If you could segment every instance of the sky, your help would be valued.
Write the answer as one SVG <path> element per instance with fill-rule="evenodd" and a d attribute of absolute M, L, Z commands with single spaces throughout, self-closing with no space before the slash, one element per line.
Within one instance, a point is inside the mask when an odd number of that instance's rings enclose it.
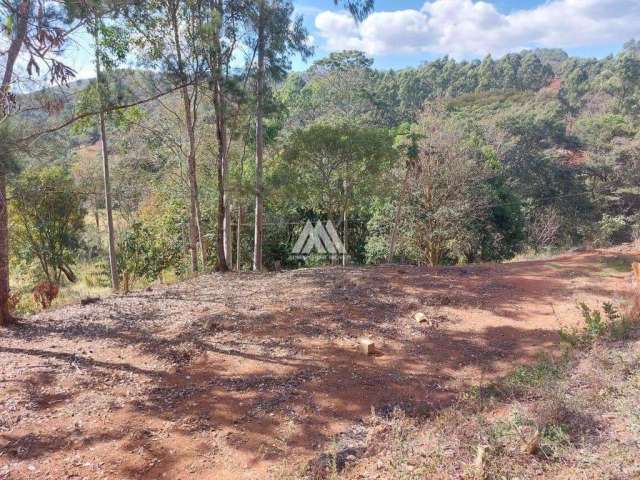
<path fill-rule="evenodd" d="M 498 57 L 508 52 L 537 47 L 563 48 L 572 55 L 599 58 L 618 51 L 627 39 L 640 37 L 640 0 L 489 0 L 485 1 L 463 0 L 376 0 L 374 13 L 358 25 L 346 12 L 335 7 L 333 0 L 300 0 L 295 3 L 297 12 L 304 16 L 305 23 L 316 49 L 316 57 L 320 58 L 332 51 L 350 48 L 361 50 L 372 56 L 378 68 L 399 68 L 418 65 L 425 61 L 448 55 L 458 59 L 482 58 L 488 53 Z M 298 59 L 294 64 L 295 69 L 305 68 Z"/>
<path fill-rule="evenodd" d="M 374 59 L 375 67 L 383 69 L 396 69 L 419 65 L 425 61 L 448 55 L 457 59 L 481 58 L 488 54 L 498 57 L 512 51 L 538 47 L 562 48 L 572 55 L 599 58 L 619 51 L 625 41 L 631 38 L 640 38 L 640 0 L 385 0 L 375 0 L 375 12 L 358 24 L 343 10 L 336 6 L 333 0 L 294 0 L 296 14 L 302 15 L 309 34 L 309 40 L 315 47 L 315 56 L 306 63 L 299 58 L 293 59 L 293 70 L 303 70 L 315 59 L 322 58 L 331 52 L 346 49 L 362 50 Z M 81 41 L 67 50 L 65 58 L 78 72 L 78 78 L 93 77 L 94 68 L 91 59 L 91 46 Z"/>

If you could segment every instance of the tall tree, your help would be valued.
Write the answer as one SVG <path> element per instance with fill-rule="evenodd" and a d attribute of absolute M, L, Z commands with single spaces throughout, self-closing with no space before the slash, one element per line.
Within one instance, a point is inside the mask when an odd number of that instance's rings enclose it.
<path fill-rule="evenodd" d="M 15 81 L 16 65 L 18 58 L 23 55 L 28 57 L 27 74 L 39 73 L 41 64 L 47 66 L 49 79 L 65 83 L 75 74 L 72 70 L 60 62 L 57 58 L 66 40 L 69 29 L 74 30 L 74 26 L 64 25 L 61 21 L 65 16 L 60 14 L 63 7 L 57 2 L 41 0 L 22 0 L 18 1 L 2 0 L 0 4 L 0 17 L 3 21 L 2 34 L 8 36 L 8 47 L 1 71 L 2 84 L 0 86 L 0 122 L 7 121 L 15 101 L 12 88 Z M 0 325 L 8 323 L 11 318 L 8 309 L 9 287 L 9 239 L 7 197 L 6 191 L 9 162 L 5 161 L 10 155 L 8 142 L 3 142 L 0 154 Z"/>
<path fill-rule="evenodd" d="M 183 110 L 182 121 L 187 142 L 185 153 L 188 170 L 189 198 L 189 241 L 192 271 L 198 271 L 198 244 L 200 244 L 201 259 L 204 267 L 207 257 L 202 230 L 197 175 L 197 138 L 198 110 L 200 99 L 200 83 L 205 77 L 205 64 L 199 35 L 202 25 L 200 13 L 202 8 L 202 2 L 198 0 L 158 0 L 137 4 L 127 12 L 130 27 L 139 33 L 138 45 L 142 48 L 143 54 L 141 64 L 159 69 L 166 73 L 164 79 L 179 87 Z"/>
<path fill-rule="evenodd" d="M 265 80 L 282 79 L 289 66 L 289 58 L 296 53 L 301 54 L 305 59 L 313 52 L 307 41 L 307 30 L 302 26 L 302 17 L 292 18 L 294 9 L 292 2 L 288 0 L 258 0 L 253 11 L 249 16 L 250 26 L 255 34 L 255 48 L 257 55 L 257 64 L 255 73 L 256 97 L 256 139 L 254 245 L 253 269 L 257 271 L 262 270 L 262 245 L 264 196 L 263 173 L 264 139 L 264 107 L 266 91 Z"/>
<path fill-rule="evenodd" d="M 210 0 L 208 7 L 208 23 L 204 26 L 203 31 L 208 48 L 207 60 L 211 77 L 210 81 L 212 101 L 214 106 L 215 124 L 215 134 L 217 145 L 217 163 L 216 167 L 218 188 L 216 250 L 217 257 L 216 270 L 224 272 L 229 270 L 229 264 L 227 260 L 229 248 L 228 241 L 229 237 L 227 233 L 229 224 L 229 199 L 226 190 L 228 171 L 228 158 L 229 146 L 227 138 L 228 133 L 227 116 L 227 104 L 226 93 L 230 62 L 232 61 L 239 35 L 242 6 L 237 0 Z"/>
<path fill-rule="evenodd" d="M 112 287 L 114 291 L 119 291 L 119 278 L 117 262 L 115 236 L 115 232 L 113 220 L 112 197 L 109 164 L 109 155 L 105 116 L 105 95 L 106 83 L 101 70 L 100 39 L 100 29 L 102 22 L 98 14 L 95 14 L 94 24 L 92 28 L 95 42 L 95 51 L 96 79 L 98 86 L 100 108 L 100 112 L 98 118 L 100 132 L 99 137 L 101 148 L 101 153 L 103 164 L 103 173 L 105 204 L 107 216 L 108 243 L 111 280 Z"/>

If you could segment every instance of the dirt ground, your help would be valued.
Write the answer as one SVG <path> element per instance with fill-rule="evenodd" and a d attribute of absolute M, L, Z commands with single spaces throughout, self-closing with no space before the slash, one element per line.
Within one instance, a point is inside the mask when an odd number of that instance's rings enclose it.
<path fill-rule="evenodd" d="M 603 301 L 623 302 L 633 287 L 628 264 L 639 252 L 627 246 L 614 249 L 568 253 L 557 257 L 497 265 L 477 265 L 436 269 L 402 266 L 307 269 L 280 273 L 208 275 L 183 283 L 123 296 L 113 296 L 87 306 L 75 305 L 35 315 L 0 333 L 0 479 L 248 479 L 281 478 L 285 472 L 294 472 L 325 450 L 336 434 L 348 430 L 371 412 L 401 407 L 429 411 L 446 406 L 462 390 L 504 374 L 518 364 L 535 360 L 542 351 L 558 352 L 558 327 L 579 320 L 577 301 L 598 307 Z M 357 338 L 365 334 L 375 342 L 378 353 L 369 357 L 357 352 Z M 417 311 L 425 314 L 427 321 L 419 324 L 412 318 Z"/>

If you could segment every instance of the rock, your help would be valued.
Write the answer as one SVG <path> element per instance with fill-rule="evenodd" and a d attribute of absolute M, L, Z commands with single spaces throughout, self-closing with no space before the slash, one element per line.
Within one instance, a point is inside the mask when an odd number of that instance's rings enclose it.
<path fill-rule="evenodd" d="M 418 312 L 414 314 L 414 319 L 415 319 L 417 323 L 423 323 L 427 322 L 427 318 L 425 314 L 421 312 Z"/>
<path fill-rule="evenodd" d="M 365 337 L 362 337 L 358 339 L 359 348 L 362 353 L 366 355 L 371 355 L 376 352 L 375 351 L 375 346 L 374 342 L 370 339 Z"/>

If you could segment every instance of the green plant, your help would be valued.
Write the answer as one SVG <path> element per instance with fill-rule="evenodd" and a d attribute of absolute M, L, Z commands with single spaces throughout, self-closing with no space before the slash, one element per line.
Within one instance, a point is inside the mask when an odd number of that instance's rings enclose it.
<path fill-rule="evenodd" d="M 150 280 L 156 278 L 165 270 L 171 267 L 180 268 L 181 257 L 180 242 L 165 236 L 156 235 L 150 227 L 139 222 L 135 222 L 125 234 L 119 243 L 119 267 L 124 277 L 126 292 L 130 279 L 143 278 Z"/>
<path fill-rule="evenodd" d="M 556 362 L 548 355 L 541 355 L 537 362 L 531 365 L 522 365 L 518 367 L 508 376 L 503 381 L 501 386 L 509 391 L 513 393 L 521 392 L 527 389 L 538 388 L 553 381 L 559 377 L 561 372 L 561 365 Z"/>
<path fill-rule="evenodd" d="M 633 324 L 629 316 L 620 314 L 611 302 L 604 302 L 602 308 L 605 318 L 599 310 L 590 308 L 584 303 L 580 303 L 579 306 L 584 324 L 581 328 L 575 327 L 563 328 L 559 330 L 560 339 L 572 347 L 585 348 L 589 348 L 597 339 L 606 338 L 613 340 L 625 339 L 629 337 Z"/>
<path fill-rule="evenodd" d="M 602 318 L 602 316 L 600 312 L 596 310 L 592 310 L 584 303 L 580 303 L 580 308 L 582 312 L 583 319 L 585 323 L 585 329 L 587 334 L 592 338 L 596 338 L 601 337 L 605 333 L 606 329 L 606 325 Z"/>
<path fill-rule="evenodd" d="M 37 264 L 48 283 L 60 284 L 62 274 L 71 282 L 76 281 L 76 275 L 71 268 L 76 260 L 76 253 L 80 244 L 80 236 L 84 229 L 84 219 L 83 196 L 75 184 L 69 172 L 62 166 L 33 167 L 23 171 L 13 186 L 10 207 L 10 218 L 13 250 L 16 257 L 26 265 Z"/>
<path fill-rule="evenodd" d="M 562 451 L 562 450 L 571 444 L 571 440 L 568 426 L 563 424 L 549 424 L 544 427 L 540 440 L 539 450 L 542 455 L 548 459 L 557 459 Z"/>
<path fill-rule="evenodd" d="M 612 244 L 617 240 L 618 236 L 627 226 L 627 219 L 622 215 L 615 216 L 604 213 L 597 225 L 597 230 L 595 234 L 595 243 L 599 246 L 606 246 Z"/>

